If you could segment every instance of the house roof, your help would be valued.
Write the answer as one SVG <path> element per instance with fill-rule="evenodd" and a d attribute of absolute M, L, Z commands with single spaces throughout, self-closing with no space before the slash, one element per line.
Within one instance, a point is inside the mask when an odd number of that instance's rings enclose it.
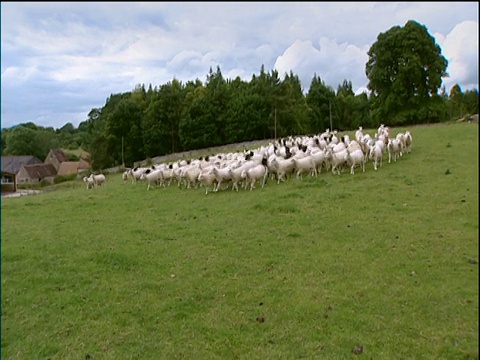
<path fill-rule="evenodd" d="M 31 155 L 26 155 L 14 156 L 1 156 L 1 167 L 2 171 L 10 172 L 11 173 L 18 174 L 19 170 L 23 165 L 36 164 L 40 164 L 43 162 L 36 157 Z"/>
<path fill-rule="evenodd" d="M 64 162 L 69 160 L 67 156 L 65 154 L 61 149 L 52 149 L 51 151 L 50 149 L 49 155 L 48 153 L 45 161 L 46 161 L 50 158 L 49 157 L 53 155 L 58 161 L 60 163 Z"/>
<path fill-rule="evenodd" d="M 77 161 L 67 161 L 61 163 L 58 170 L 58 175 L 68 175 L 73 173 L 77 173 L 78 169 L 79 162 Z"/>
<path fill-rule="evenodd" d="M 40 163 L 42 164 L 24 165 L 23 167 L 31 179 L 42 179 L 46 177 L 56 176 L 56 170 L 53 164 L 48 164 Z"/>
<path fill-rule="evenodd" d="M 73 173 L 77 173 L 80 170 L 90 169 L 90 165 L 85 160 L 81 160 L 79 161 L 70 161 L 62 162 L 59 167 L 58 174 L 59 175 L 68 175 Z"/>
<path fill-rule="evenodd" d="M 81 153 L 80 158 L 85 160 L 89 160 L 91 156 L 91 154 L 89 152 L 85 151 Z"/>
<path fill-rule="evenodd" d="M 89 169 L 91 167 L 88 161 L 84 160 L 85 159 L 80 159 L 78 167 L 79 170 Z"/>

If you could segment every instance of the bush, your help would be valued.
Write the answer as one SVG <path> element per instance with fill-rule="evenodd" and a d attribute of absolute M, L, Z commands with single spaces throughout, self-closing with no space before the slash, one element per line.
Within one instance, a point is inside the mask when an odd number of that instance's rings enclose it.
<path fill-rule="evenodd" d="M 80 159 L 81 158 L 73 153 L 66 153 L 66 157 L 68 158 L 68 161 L 79 161 Z"/>
<path fill-rule="evenodd" d="M 64 175 L 57 175 L 54 179 L 54 184 L 63 183 L 61 182 L 71 181 L 76 179 L 77 175 L 76 173 L 72 173 L 74 174 Z"/>
<path fill-rule="evenodd" d="M 45 179 L 42 179 L 40 182 L 40 187 L 44 187 L 52 185 L 51 184 L 51 182 Z"/>

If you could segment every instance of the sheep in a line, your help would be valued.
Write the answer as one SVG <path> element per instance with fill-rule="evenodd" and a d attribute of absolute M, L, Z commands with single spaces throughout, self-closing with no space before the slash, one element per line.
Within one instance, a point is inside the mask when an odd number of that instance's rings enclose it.
<path fill-rule="evenodd" d="M 382 125 L 379 129 L 380 135 L 371 136 L 360 127 L 355 134 L 355 139 L 350 139 L 348 135 L 339 134 L 335 131 L 313 136 L 290 136 L 271 143 L 258 149 L 228 153 L 220 153 L 203 158 L 169 164 L 156 165 L 168 174 L 170 169 L 171 176 L 163 177 L 163 186 L 169 185 L 172 180 L 176 180 L 180 186 L 184 183 L 186 188 L 206 187 L 205 194 L 211 191 L 217 192 L 223 188 L 228 189 L 232 184 L 232 190 L 239 192 L 239 187 L 252 190 L 255 186 L 251 181 L 252 177 L 247 178 L 247 170 L 253 168 L 266 159 L 267 169 L 261 171 L 259 166 L 257 171 L 267 176 L 262 182 L 262 186 L 266 185 L 267 180 L 275 178 L 277 184 L 286 180 L 293 175 L 299 178 L 307 173 L 314 176 L 321 172 L 323 167 L 335 174 L 340 174 L 345 166 L 349 166 L 351 175 L 355 173 L 356 168 L 361 166 L 363 173 L 368 162 L 372 159 L 375 172 L 382 166 L 383 157 L 388 153 L 387 144 L 401 135 L 389 138 L 390 129 Z M 405 144 L 404 152 L 409 152 L 408 143 L 411 147 L 411 135 L 408 131 L 403 136 Z M 127 172 L 132 177 L 133 169 Z M 392 152 L 390 160 L 395 159 Z"/>

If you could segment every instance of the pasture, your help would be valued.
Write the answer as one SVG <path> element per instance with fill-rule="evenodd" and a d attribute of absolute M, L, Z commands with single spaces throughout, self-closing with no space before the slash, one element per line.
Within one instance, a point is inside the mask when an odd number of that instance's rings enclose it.
<path fill-rule="evenodd" d="M 345 171 L 339 176 L 323 172 L 316 178 L 290 179 L 278 185 L 274 181 L 250 191 L 207 193 L 202 189 L 158 188 L 147 191 L 144 183 L 123 182 L 120 174 L 107 175 L 107 186 L 87 190 L 82 180 L 48 193 L 1 200 L 2 279 L 2 359 L 350 359 L 478 359 L 478 124 L 444 124 L 408 127 L 413 136 L 413 151 L 390 165 L 386 160 L 376 173 L 368 161 L 365 173 Z M 393 134 L 406 129 L 391 128 Z"/>

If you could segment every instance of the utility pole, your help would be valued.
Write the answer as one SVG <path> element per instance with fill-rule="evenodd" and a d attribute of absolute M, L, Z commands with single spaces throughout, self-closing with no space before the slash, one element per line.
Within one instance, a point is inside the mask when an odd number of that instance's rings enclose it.
<path fill-rule="evenodd" d="M 329 100 L 329 104 L 330 120 L 330 131 L 333 131 L 332 119 L 331 108 L 331 100 Z"/>
<path fill-rule="evenodd" d="M 123 167 L 125 167 L 124 158 L 124 138 L 122 135 L 122 163 Z"/>
<path fill-rule="evenodd" d="M 276 123 L 277 125 L 276 120 L 276 108 L 275 106 L 274 113 L 274 132 L 275 142 L 277 139 L 277 127 Z"/>

